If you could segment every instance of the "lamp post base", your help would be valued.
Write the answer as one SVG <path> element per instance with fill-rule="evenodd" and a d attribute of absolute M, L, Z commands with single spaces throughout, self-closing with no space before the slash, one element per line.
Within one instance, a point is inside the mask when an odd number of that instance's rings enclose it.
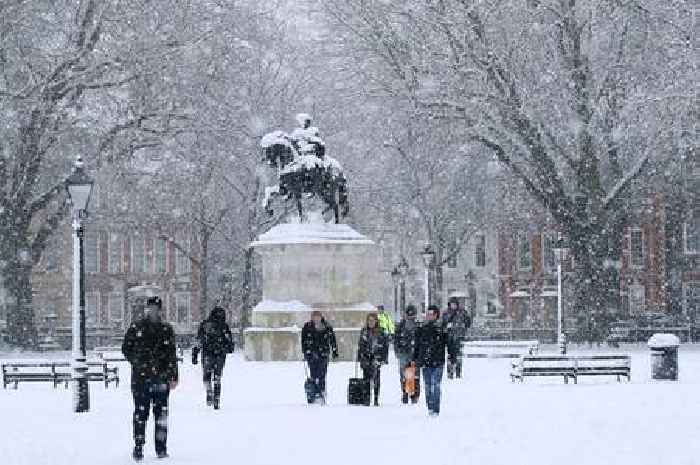
<path fill-rule="evenodd" d="M 85 360 L 76 358 L 74 361 L 72 378 L 73 388 L 73 409 L 74 413 L 89 412 L 89 388 L 87 376 L 88 367 Z"/>
<path fill-rule="evenodd" d="M 566 355 L 567 351 L 567 347 L 566 336 L 562 334 L 563 335 L 560 335 L 558 339 L 559 353 L 562 355 Z"/>

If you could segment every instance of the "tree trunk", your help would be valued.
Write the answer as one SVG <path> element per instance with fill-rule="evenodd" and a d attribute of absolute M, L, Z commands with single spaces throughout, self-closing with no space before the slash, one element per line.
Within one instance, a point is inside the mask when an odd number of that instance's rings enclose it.
<path fill-rule="evenodd" d="M 251 325 L 251 310 L 252 294 L 254 278 L 254 250 L 251 248 L 246 248 L 244 255 L 244 267 L 243 280 L 241 288 L 241 328 L 244 329 Z"/>
<path fill-rule="evenodd" d="M 36 347 L 37 339 L 37 332 L 35 324 L 32 297 L 32 286 L 31 282 L 32 264 L 29 255 L 28 248 L 13 247 L 11 252 L 14 256 L 9 259 L 3 271 L 5 286 L 8 298 L 7 320 L 9 339 L 11 345 L 28 349 Z"/>
<path fill-rule="evenodd" d="M 203 231 L 202 234 L 201 247 L 199 260 L 200 266 L 199 280 L 200 292 L 200 300 L 199 304 L 200 308 L 200 320 L 203 320 L 207 317 L 209 305 L 208 298 L 208 277 L 209 272 L 208 261 L 208 244 L 210 237 L 207 231 Z"/>

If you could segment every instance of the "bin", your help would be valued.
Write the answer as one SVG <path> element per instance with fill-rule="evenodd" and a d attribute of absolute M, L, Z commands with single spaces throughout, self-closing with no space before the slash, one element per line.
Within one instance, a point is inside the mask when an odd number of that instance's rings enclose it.
<path fill-rule="evenodd" d="M 650 356 L 652 379 L 659 380 L 678 380 L 678 348 L 680 344 L 679 338 L 672 334 L 655 334 L 648 340 L 648 345 L 651 351 Z"/>

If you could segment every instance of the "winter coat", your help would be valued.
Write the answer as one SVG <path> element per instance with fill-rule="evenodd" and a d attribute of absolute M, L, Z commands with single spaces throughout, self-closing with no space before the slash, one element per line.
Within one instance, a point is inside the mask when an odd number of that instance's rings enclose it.
<path fill-rule="evenodd" d="M 414 352 L 416 343 L 416 334 L 419 324 L 416 320 L 410 323 L 404 319 L 397 324 L 394 336 L 394 349 L 397 355 L 398 356 L 403 355 L 411 357 Z"/>
<path fill-rule="evenodd" d="M 389 336 L 394 334 L 395 330 L 394 323 L 392 317 L 387 313 L 378 313 L 378 324 L 381 329 Z"/>
<path fill-rule="evenodd" d="M 211 313 L 209 317 L 200 324 L 197 335 L 197 345 L 193 349 L 193 359 L 196 359 L 196 354 L 201 350 L 204 357 L 218 357 L 223 356 L 234 351 L 234 344 L 232 334 L 229 326 L 225 320 L 226 315 L 224 310 L 220 308 L 215 308 Z"/>
<path fill-rule="evenodd" d="M 373 331 L 366 327 L 361 330 L 358 346 L 357 359 L 363 369 L 369 368 L 374 364 L 388 363 L 388 351 L 389 339 L 387 335 L 381 328 L 377 328 Z"/>
<path fill-rule="evenodd" d="M 145 317 L 132 323 L 127 330 L 122 346 L 122 352 L 132 367 L 131 385 L 140 385 L 150 378 L 155 378 L 162 382 L 172 382 L 178 380 L 178 371 L 175 336 L 174 330 L 170 324 L 162 321 L 153 322 Z"/>
<path fill-rule="evenodd" d="M 449 337 L 453 339 L 457 342 L 462 341 L 467 335 L 467 331 L 471 326 L 471 318 L 465 310 L 461 308 L 455 311 L 453 310 L 447 310 L 443 315 L 443 325 L 446 327 Z"/>
<path fill-rule="evenodd" d="M 451 360 L 456 360 L 459 349 L 459 345 L 450 340 L 446 329 L 440 321 L 430 321 L 421 325 L 416 332 L 416 344 L 413 359 L 419 367 L 439 367 L 444 365 L 445 361 L 445 352 L 447 351 Z"/>
<path fill-rule="evenodd" d="M 320 329 L 316 328 L 313 321 L 307 322 L 302 329 L 301 340 L 303 355 L 306 360 L 322 358 L 328 358 L 332 352 L 333 358 L 338 357 L 338 350 L 334 331 L 332 327 L 322 318 Z"/>

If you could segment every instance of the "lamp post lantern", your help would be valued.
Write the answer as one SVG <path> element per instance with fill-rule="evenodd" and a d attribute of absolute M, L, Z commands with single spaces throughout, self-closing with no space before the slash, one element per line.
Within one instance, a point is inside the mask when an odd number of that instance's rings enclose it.
<path fill-rule="evenodd" d="M 556 245 L 553 249 L 556 258 L 557 266 L 557 321 L 557 336 L 560 354 L 566 354 L 567 347 L 566 336 L 564 332 L 564 321 L 562 295 L 562 264 L 568 254 L 568 249 L 562 236 L 560 235 L 557 240 Z"/>
<path fill-rule="evenodd" d="M 72 210 L 73 251 L 72 342 L 72 354 L 73 408 L 74 412 L 89 412 L 89 390 L 87 377 L 85 316 L 84 253 L 83 249 L 84 231 L 81 220 L 86 216 L 93 185 L 93 180 L 85 173 L 82 160 L 79 156 L 75 163 L 73 171 L 65 183 Z"/>
<path fill-rule="evenodd" d="M 427 243 L 421 253 L 424 262 L 425 270 L 424 294 L 425 300 L 425 311 L 427 312 L 428 307 L 430 304 L 430 270 L 435 254 L 432 248 L 430 243 Z"/>

